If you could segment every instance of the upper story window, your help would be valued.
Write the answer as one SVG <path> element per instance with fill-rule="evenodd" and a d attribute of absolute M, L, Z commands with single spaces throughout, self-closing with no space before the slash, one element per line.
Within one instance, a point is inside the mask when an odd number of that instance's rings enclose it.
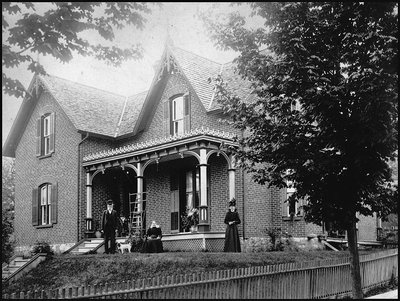
<path fill-rule="evenodd" d="M 175 96 L 165 101 L 164 102 L 164 130 L 167 137 L 171 135 L 179 135 L 184 133 L 190 131 L 190 117 L 191 113 L 190 106 L 190 100 L 189 93 L 184 94 Z"/>
<path fill-rule="evenodd" d="M 55 112 L 51 113 L 48 113 L 41 116 L 37 121 L 36 149 L 36 156 L 46 156 L 50 155 L 54 152 L 55 138 Z"/>
<path fill-rule="evenodd" d="M 184 131 L 184 101 L 183 97 L 178 97 L 172 100 L 172 134 L 174 135 L 178 135 L 183 133 Z"/>

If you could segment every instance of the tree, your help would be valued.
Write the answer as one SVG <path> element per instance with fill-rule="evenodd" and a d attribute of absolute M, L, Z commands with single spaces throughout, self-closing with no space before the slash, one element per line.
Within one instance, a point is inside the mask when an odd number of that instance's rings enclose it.
<path fill-rule="evenodd" d="M 235 127 L 247 134 L 236 139 L 241 147 L 231 150 L 239 159 L 239 164 L 253 174 L 255 182 L 285 188 L 287 181 L 293 182 L 296 191 L 288 201 L 293 202 L 299 199 L 306 199 L 305 220 L 320 225 L 324 222 L 334 222 L 347 231 L 353 283 L 353 298 L 362 298 L 361 281 L 356 232 L 357 212 L 367 216 L 376 212 L 381 216 L 387 216 L 396 205 L 397 187 L 391 186 L 391 170 L 387 163 L 396 157 L 398 113 L 397 99 L 398 93 L 398 54 L 397 4 L 388 2 L 381 3 L 361 2 L 258 2 L 250 4 L 253 15 L 263 19 L 265 25 L 255 28 L 249 28 L 244 17 L 237 13 L 230 14 L 225 20 L 214 20 L 207 16 L 202 16 L 218 48 L 236 50 L 240 55 L 235 59 L 238 74 L 250 83 L 256 97 L 251 101 L 243 101 L 232 93 L 222 77 L 215 78 L 218 97 L 225 113 L 230 116 Z"/>
<path fill-rule="evenodd" d="M 7 262 L 12 255 L 14 244 L 13 240 L 11 238 L 13 231 L 14 209 L 14 202 L 15 172 L 14 161 L 3 158 L 2 163 L 2 262 Z"/>
<path fill-rule="evenodd" d="M 88 31 L 93 31 L 97 33 L 107 42 L 114 41 L 114 28 L 120 29 L 128 25 L 132 25 L 138 29 L 143 29 L 146 19 L 143 15 L 150 13 L 149 3 L 129 2 L 51 2 L 53 7 L 48 9 L 42 14 L 36 13 L 35 6 L 40 4 L 31 2 L 2 2 L 2 28 L 3 32 L 2 55 L 3 68 L 13 68 L 23 63 L 28 63 L 28 70 L 35 73 L 45 75 L 46 71 L 40 63 L 33 57 L 34 53 L 50 55 L 64 63 L 70 61 L 76 53 L 83 56 L 89 55 L 117 66 L 123 61 L 129 59 L 139 59 L 142 55 L 142 50 L 140 44 L 133 45 L 129 48 L 123 49 L 118 47 L 92 43 L 85 39 L 82 34 Z M 27 91 L 19 80 L 8 77 L 3 70 L 2 75 L 2 83 L 3 91 L 10 96 L 25 97 Z M 14 26 L 10 27 L 9 20 L 15 14 L 21 14 Z"/>

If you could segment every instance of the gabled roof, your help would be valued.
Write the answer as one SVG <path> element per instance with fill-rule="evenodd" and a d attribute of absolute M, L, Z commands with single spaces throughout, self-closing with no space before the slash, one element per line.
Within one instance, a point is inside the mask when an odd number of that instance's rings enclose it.
<path fill-rule="evenodd" d="M 143 92 L 133 96 L 127 97 L 88 86 L 50 75 L 44 76 L 35 75 L 31 81 L 29 90 L 32 94 L 36 87 L 40 87 L 39 91 L 45 90 L 51 94 L 73 124 L 77 131 L 86 132 L 105 138 L 115 138 L 120 135 L 126 134 L 133 131 L 137 117 L 142 107 L 147 92 Z M 7 156 L 14 157 L 16 148 L 29 120 L 30 116 L 37 101 L 40 95 L 28 99 L 24 99 L 3 148 L 3 156 Z"/>
<path fill-rule="evenodd" d="M 176 47 L 171 47 L 171 52 L 182 71 L 189 81 L 206 110 L 208 111 L 213 95 L 214 91 L 213 86 L 208 80 L 210 78 L 215 78 L 220 72 L 223 64 L 217 63 L 187 51 L 181 49 Z"/>
<path fill-rule="evenodd" d="M 166 46 L 170 48 L 170 52 L 173 56 L 181 70 L 187 78 L 195 91 L 207 112 L 213 111 L 220 108 L 220 106 L 214 98 L 214 84 L 209 82 L 209 79 L 213 79 L 220 74 L 228 85 L 228 89 L 243 99 L 246 99 L 251 93 L 250 82 L 243 79 L 240 75 L 236 74 L 234 69 L 235 65 L 233 62 L 225 63 L 218 63 L 190 52 L 174 46 Z"/>
<path fill-rule="evenodd" d="M 53 76 L 40 77 L 48 91 L 50 92 L 60 105 L 77 130 L 110 137 L 114 137 L 116 132 L 117 126 L 125 104 L 126 97 L 105 91 Z"/>
<path fill-rule="evenodd" d="M 218 74 L 222 75 L 230 90 L 244 99 L 248 99 L 251 94 L 250 84 L 234 73 L 234 63 L 223 64 L 215 62 L 185 50 L 167 44 L 157 71 L 154 77 L 149 91 L 144 92 L 128 97 L 105 91 L 54 76 L 34 76 L 30 84 L 30 90 L 32 91 L 39 86 L 50 93 L 61 107 L 77 130 L 106 138 L 123 138 L 131 135 L 135 135 L 143 129 L 148 121 L 156 101 L 158 101 L 166 81 L 166 67 L 172 59 L 175 65 L 187 79 L 199 98 L 207 112 L 219 110 L 220 106 L 214 98 L 214 84 L 208 80 L 215 78 Z M 3 155 L 13 157 L 17 146 L 38 98 L 34 96 L 31 100 L 25 99 L 16 118 L 3 148 Z"/>

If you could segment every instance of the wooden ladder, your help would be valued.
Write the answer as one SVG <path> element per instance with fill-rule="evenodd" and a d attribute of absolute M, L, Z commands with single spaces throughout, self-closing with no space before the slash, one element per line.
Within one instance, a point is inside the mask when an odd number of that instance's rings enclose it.
<path fill-rule="evenodd" d="M 144 237 L 143 236 L 145 231 L 143 223 L 144 218 L 145 214 L 145 210 L 143 210 L 144 201 L 141 201 L 138 197 L 137 193 L 130 193 L 129 195 L 130 223 L 130 234 L 134 236 Z M 142 199 L 143 200 L 143 194 L 141 197 Z"/>

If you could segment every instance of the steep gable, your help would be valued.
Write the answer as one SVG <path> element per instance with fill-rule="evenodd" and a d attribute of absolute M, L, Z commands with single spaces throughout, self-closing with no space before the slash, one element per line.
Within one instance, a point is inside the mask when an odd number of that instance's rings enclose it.
<path fill-rule="evenodd" d="M 14 157 L 16 148 L 32 112 L 32 111 L 44 90 L 51 95 L 60 106 L 75 127 L 77 131 L 87 132 L 93 135 L 108 138 L 115 138 L 119 135 L 127 135 L 132 132 L 143 104 L 147 92 L 140 93 L 129 97 L 126 97 L 67 80 L 54 76 L 36 76 L 33 77 L 28 90 L 34 97 L 24 99 L 3 148 L 3 155 L 6 156 Z"/>
<path fill-rule="evenodd" d="M 214 91 L 213 86 L 208 80 L 210 78 L 214 78 L 221 72 L 222 64 L 214 62 L 205 58 L 192 53 L 181 49 L 176 47 L 172 47 L 171 52 L 181 70 L 187 78 L 201 101 L 205 109 L 208 111 L 210 106 Z"/>
<path fill-rule="evenodd" d="M 40 77 L 48 90 L 55 98 L 61 106 L 76 128 L 78 130 L 82 131 L 110 137 L 115 137 L 117 127 L 125 102 L 125 97 L 63 79 L 53 76 Z"/>

